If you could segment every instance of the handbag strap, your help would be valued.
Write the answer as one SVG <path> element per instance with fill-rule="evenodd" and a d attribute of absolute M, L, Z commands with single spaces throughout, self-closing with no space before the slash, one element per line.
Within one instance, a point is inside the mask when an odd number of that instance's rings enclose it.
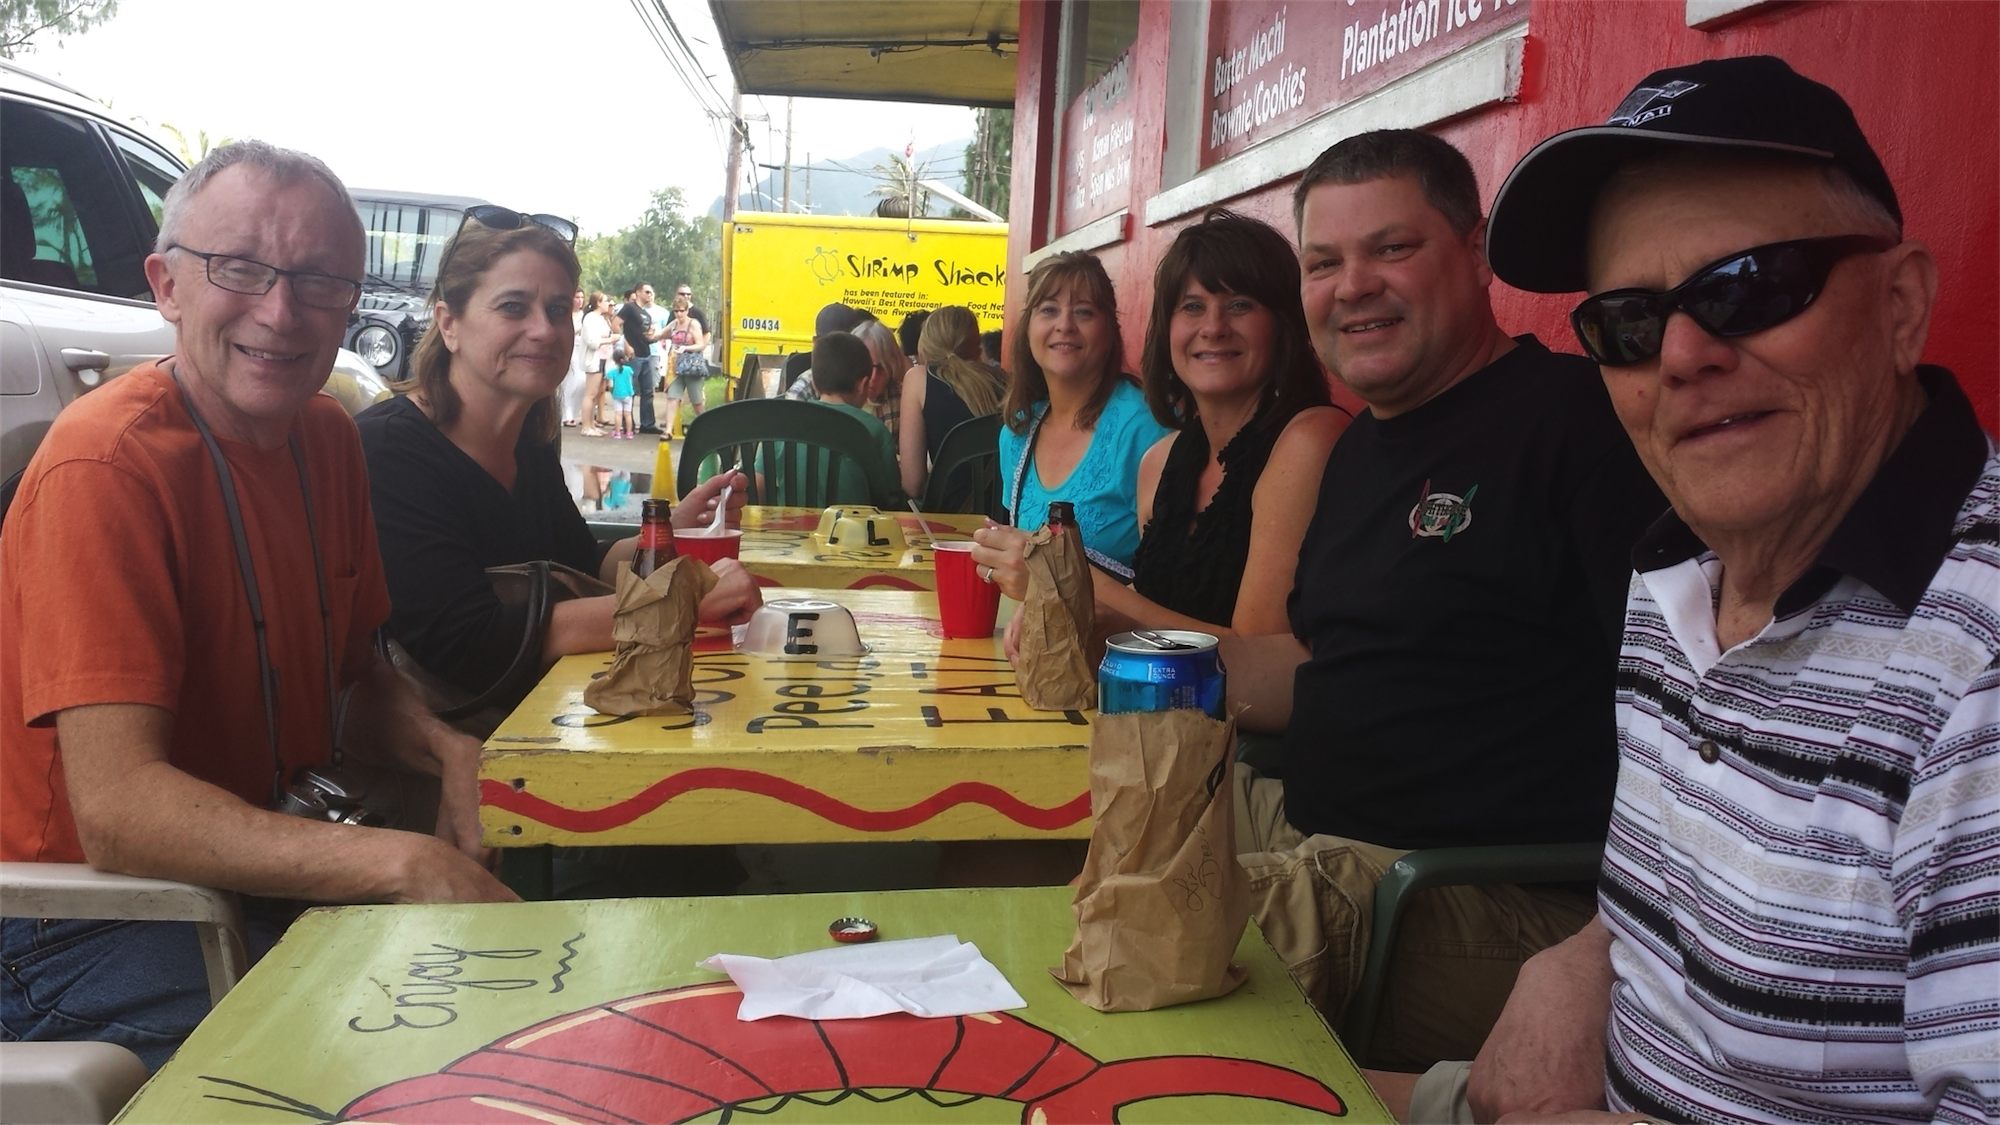
<path fill-rule="evenodd" d="M 525 602 L 526 620 L 519 645 L 506 670 L 487 689 L 468 701 L 436 711 L 436 717 L 447 722 L 455 722 L 478 714 L 495 705 L 514 702 L 521 693 L 520 682 L 525 676 L 536 675 L 540 670 L 540 654 L 547 632 L 551 608 L 550 595 L 550 564 L 544 559 L 508 568 L 525 575 L 528 585 Z"/>

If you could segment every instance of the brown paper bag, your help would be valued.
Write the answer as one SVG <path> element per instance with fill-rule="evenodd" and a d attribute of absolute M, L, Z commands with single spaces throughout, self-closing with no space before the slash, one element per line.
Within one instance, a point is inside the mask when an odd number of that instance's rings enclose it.
<path fill-rule="evenodd" d="M 613 627 L 615 658 L 609 673 L 586 686 L 584 702 L 601 713 L 612 715 L 645 715 L 689 713 L 692 705 L 692 642 L 698 621 L 700 601 L 719 581 L 707 565 L 699 560 L 681 556 L 640 580 L 629 566 L 621 568 L 618 578 Z"/>
<path fill-rule="evenodd" d="M 1094 623 L 1094 598 L 1089 563 L 1078 535 L 1055 533 L 1045 526 L 1032 535 L 1022 551 L 1029 578 L 1025 597 L 1017 613 L 1022 620 L 1015 671 L 1022 698 L 1032 709 L 1049 711 L 1088 710 L 1097 706 L 1097 678 L 1086 651 Z"/>
<path fill-rule="evenodd" d="M 1235 743 L 1234 725 L 1193 710 L 1100 715 L 1092 725 L 1090 785 L 1094 827 L 1074 902 L 1078 931 L 1059 968 L 1049 970 L 1080 1000 L 1101 1011 L 1149 1010 L 1227 994 L 1245 979 L 1241 967 L 1230 963 L 1250 913 L 1248 886 L 1235 858 L 1231 770 Z"/>

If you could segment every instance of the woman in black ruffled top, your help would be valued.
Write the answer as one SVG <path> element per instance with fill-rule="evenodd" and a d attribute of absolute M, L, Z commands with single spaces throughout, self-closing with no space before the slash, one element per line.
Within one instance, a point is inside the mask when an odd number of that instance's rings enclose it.
<path fill-rule="evenodd" d="M 1157 420 L 1179 431 L 1157 442 L 1140 462 L 1138 519 L 1143 531 L 1130 588 L 1099 573 L 1095 592 L 1101 627 L 1191 628 L 1224 636 L 1288 632 L 1286 609 L 1301 542 L 1314 509 L 1326 458 L 1350 418 L 1330 403 L 1326 379 L 1314 356 L 1301 303 L 1298 259 L 1285 237 L 1265 223 L 1218 208 L 1181 233 L 1158 265 L 1142 368 L 1145 397 Z"/>

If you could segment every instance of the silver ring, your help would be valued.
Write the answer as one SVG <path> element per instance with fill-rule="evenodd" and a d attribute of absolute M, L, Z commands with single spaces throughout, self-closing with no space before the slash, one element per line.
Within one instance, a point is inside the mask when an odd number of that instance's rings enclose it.
<path fill-rule="evenodd" d="M 993 584 L 994 568 L 988 565 L 981 565 L 976 572 L 982 582 L 989 584 Z"/>

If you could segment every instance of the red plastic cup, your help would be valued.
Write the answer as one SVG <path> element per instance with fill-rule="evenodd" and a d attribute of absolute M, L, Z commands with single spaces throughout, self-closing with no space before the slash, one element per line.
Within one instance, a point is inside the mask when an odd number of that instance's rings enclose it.
<path fill-rule="evenodd" d="M 675 545 L 681 555 L 699 559 L 710 565 L 723 558 L 739 558 L 742 531 L 737 529 L 726 529 L 712 533 L 705 530 L 675 531 Z"/>
<path fill-rule="evenodd" d="M 974 543 L 956 541 L 935 543 L 934 551 L 942 635 L 946 638 L 986 638 L 994 635 L 1000 592 L 997 585 L 980 579 L 971 553 Z"/>

